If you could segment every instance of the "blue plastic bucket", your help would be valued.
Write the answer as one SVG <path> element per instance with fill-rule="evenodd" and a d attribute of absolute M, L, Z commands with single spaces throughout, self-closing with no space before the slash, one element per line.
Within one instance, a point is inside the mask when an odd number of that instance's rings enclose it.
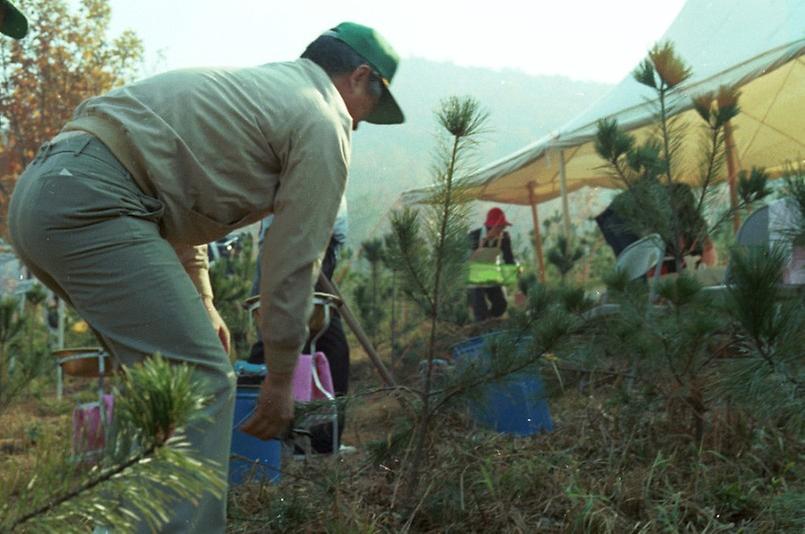
<path fill-rule="evenodd" d="M 239 431 L 239 427 L 247 420 L 254 408 L 259 391 L 259 387 L 238 387 L 236 396 L 231 451 L 228 480 L 230 485 L 237 485 L 247 482 L 276 482 L 280 479 L 281 457 L 281 443 L 277 440 L 264 441 Z"/>
<path fill-rule="evenodd" d="M 535 369 L 511 375 L 500 381 L 484 385 L 479 395 L 475 395 L 468 403 L 469 412 L 474 421 L 480 425 L 498 432 L 526 436 L 553 430 L 553 424 L 545 395 L 543 382 Z M 480 360 L 482 365 L 492 357 L 488 343 L 500 334 L 496 333 L 470 339 L 453 347 L 453 355 L 459 365 L 475 360 Z"/>

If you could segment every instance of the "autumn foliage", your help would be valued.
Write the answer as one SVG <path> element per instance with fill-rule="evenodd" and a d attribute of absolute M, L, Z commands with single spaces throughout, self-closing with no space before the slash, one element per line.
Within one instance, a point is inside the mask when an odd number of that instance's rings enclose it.
<path fill-rule="evenodd" d="M 41 143 L 56 134 L 70 117 L 74 108 L 87 97 L 102 93 L 132 78 L 142 64 L 143 42 L 130 30 L 112 38 L 107 35 L 112 11 L 107 0 L 81 0 L 77 7 L 71 7 L 65 0 L 20 0 L 16 3 L 29 17 L 30 33 L 23 40 L 0 39 L 0 233 L 6 234 L 5 217 L 8 201 L 17 176 L 33 157 Z"/>

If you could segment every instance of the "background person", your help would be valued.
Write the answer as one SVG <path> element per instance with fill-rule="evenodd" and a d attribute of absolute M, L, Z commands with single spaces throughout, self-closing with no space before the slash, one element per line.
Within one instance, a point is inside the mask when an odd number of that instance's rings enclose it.
<path fill-rule="evenodd" d="M 249 68 L 176 70 L 148 78 L 84 101 L 58 136 L 45 143 L 18 180 L 9 206 L 9 224 L 15 251 L 36 276 L 74 308 L 93 328 L 102 343 L 120 364 L 133 365 L 158 352 L 172 362 L 190 364 L 212 400 L 205 408 L 205 419 L 187 428 L 187 439 L 200 457 L 222 466 L 222 478 L 226 478 L 232 432 L 235 378 L 228 356 L 229 333 L 212 301 L 206 244 L 273 213 L 274 219 L 265 236 L 265 246 L 273 252 L 262 257 L 261 332 L 270 374 L 261 388 L 254 415 L 242 426 L 244 431 L 265 440 L 285 430 L 293 418 L 292 373 L 306 337 L 317 261 L 328 243 L 346 182 L 351 149 L 351 132 L 364 120 L 380 124 L 401 123 L 404 117 L 387 88 L 399 61 L 389 44 L 370 27 L 344 22 L 312 42 L 298 60 Z M 164 532 L 225 532 L 227 500 L 206 494 L 198 501 L 178 501 Z"/>
<path fill-rule="evenodd" d="M 505 265 L 516 265 L 511 246 L 511 238 L 505 228 L 512 225 L 507 220 L 503 211 L 496 207 L 489 210 L 483 226 L 470 232 L 468 236 L 471 254 L 470 261 L 496 263 L 499 255 Z M 481 321 L 491 318 L 501 317 L 506 311 L 508 306 L 506 296 L 501 282 L 494 282 L 479 284 L 468 289 L 468 298 L 475 321 Z"/>
<path fill-rule="evenodd" d="M 717 265 L 718 258 L 714 243 L 707 234 L 707 223 L 697 209 L 693 191 L 688 184 L 674 183 L 666 187 L 668 192 L 668 198 L 678 226 L 678 242 L 676 250 L 671 242 L 666 243 L 665 257 L 661 270 L 661 274 L 677 272 L 675 255 L 678 250 L 683 260 L 683 268 L 695 269 L 701 266 L 712 267 Z M 610 246 L 616 258 L 630 245 L 642 237 L 656 231 L 645 220 L 635 221 L 629 224 L 628 215 L 633 207 L 627 203 L 634 203 L 628 190 L 616 195 L 608 207 L 602 212 L 595 219 L 606 241 Z M 694 258 L 695 265 L 686 265 L 686 259 Z M 652 275 L 654 270 L 647 274 Z M 638 231 L 642 226 L 642 232 Z"/>

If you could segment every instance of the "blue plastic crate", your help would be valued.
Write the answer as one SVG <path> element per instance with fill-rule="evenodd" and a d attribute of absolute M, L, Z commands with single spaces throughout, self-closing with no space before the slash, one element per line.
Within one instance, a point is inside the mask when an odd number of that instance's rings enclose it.
<path fill-rule="evenodd" d="M 482 426 L 499 432 L 527 436 L 554 429 L 541 378 L 535 369 L 511 375 L 502 380 L 484 385 L 481 393 L 467 403 L 471 417 Z M 454 346 L 452 350 L 454 358 L 458 364 L 473 362 L 478 362 L 485 367 L 491 363 L 492 353 L 489 346 L 504 333 L 493 333 L 467 340 Z M 531 341 L 528 337 L 519 341 L 515 346 L 523 347 Z"/>
<path fill-rule="evenodd" d="M 231 451 L 228 480 L 230 485 L 238 485 L 248 481 L 261 482 L 278 482 L 280 477 L 281 461 L 281 443 L 277 440 L 264 441 L 239 431 L 240 426 L 247 420 L 254 408 L 259 391 L 258 387 L 238 387 L 236 396 Z"/>
<path fill-rule="evenodd" d="M 480 357 L 487 349 L 486 343 L 488 335 L 471 338 L 463 342 L 457 344 L 452 347 L 452 352 L 454 359 L 459 360 L 465 357 L 475 358 L 476 357 Z"/>

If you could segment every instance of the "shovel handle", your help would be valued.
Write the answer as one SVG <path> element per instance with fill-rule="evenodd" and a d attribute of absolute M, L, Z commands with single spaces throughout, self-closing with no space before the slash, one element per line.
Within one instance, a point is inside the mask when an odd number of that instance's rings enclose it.
<path fill-rule="evenodd" d="M 392 387 L 396 387 L 396 382 L 390 372 L 383 363 L 368 337 L 355 317 L 349 308 L 343 296 L 333 282 L 328 279 L 323 273 L 319 273 L 319 283 L 325 288 L 326 292 L 335 295 L 340 299 L 340 303 L 337 307 L 346 322 L 355 335 L 379 373 L 381 378 L 386 385 Z"/>

